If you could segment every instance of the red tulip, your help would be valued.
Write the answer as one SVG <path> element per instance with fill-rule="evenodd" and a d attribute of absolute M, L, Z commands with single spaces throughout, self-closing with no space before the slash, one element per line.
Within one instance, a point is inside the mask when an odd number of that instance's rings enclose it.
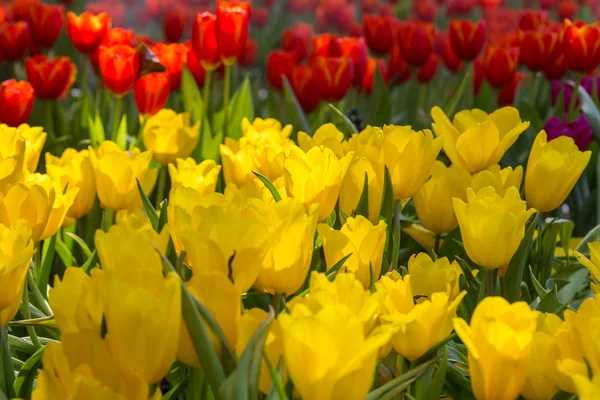
<path fill-rule="evenodd" d="M 185 44 L 179 43 L 170 43 L 172 44 L 159 43 L 152 47 L 152 51 L 164 66 L 166 67 L 170 83 L 171 91 L 174 91 L 179 89 L 181 85 L 181 72 L 183 65 L 187 62 L 188 48 Z"/>
<path fill-rule="evenodd" d="M 362 84 L 364 75 L 367 68 L 368 56 L 368 50 L 364 38 L 344 37 L 338 38 L 338 41 L 342 55 L 351 58 L 353 62 L 353 83 L 358 85 Z"/>
<path fill-rule="evenodd" d="M 31 9 L 27 20 L 32 38 L 35 43 L 46 48 L 50 48 L 54 46 L 63 27 L 64 23 L 64 6 L 53 5 L 49 5 L 42 3 L 36 3 Z"/>
<path fill-rule="evenodd" d="M 499 92 L 497 101 L 499 106 L 501 107 L 513 105 L 517 89 L 524 76 L 524 73 L 517 73 L 512 81 Z"/>
<path fill-rule="evenodd" d="M 249 37 L 246 44 L 246 50 L 242 57 L 239 61 L 240 66 L 244 68 L 248 68 L 253 66 L 256 60 L 257 55 L 258 45 L 255 40 Z"/>
<path fill-rule="evenodd" d="M 413 8 L 412 6 L 413 13 L 417 19 L 426 22 L 432 22 L 436 19 L 437 7 L 435 2 L 431 0 L 417 0 L 413 2 Z"/>
<path fill-rule="evenodd" d="M 577 21 L 573 23 L 566 21 L 564 31 L 562 38 L 562 48 L 565 59 L 569 69 L 579 72 L 588 72 L 594 70 L 598 65 L 599 48 L 598 43 L 600 43 L 600 29 L 595 25 L 589 25 L 582 21 Z"/>
<path fill-rule="evenodd" d="M 203 67 L 207 70 L 212 71 L 218 68 L 220 63 L 220 59 L 219 46 L 217 42 L 216 29 L 216 15 L 207 12 L 205 12 L 196 16 L 192 30 L 192 48 Z"/>
<path fill-rule="evenodd" d="M 244 54 L 248 35 L 250 11 L 250 4 L 245 2 L 225 1 L 217 1 L 217 13 L 216 36 L 222 61 L 226 64 L 230 64 L 234 63 Z"/>
<path fill-rule="evenodd" d="M 438 69 L 440 56 L 436 53 L 432 53 L 427 61 L 418 71 L 416 75 L 417 81 L 421 84 L 426 84 L 430 82 L 434 77 Z"/>
<path fill-rule="evenodd" d="M 269 11 L 267 8 L 263 7 L 254 7 L 252 11 L 252 15 L 251 22 L 255 27 L 262 28 L 267 25 L 269 16 Z"/>
<path fill-rule="evenodd" d="M 462 65 L 462 61 L 457 57 L 452 48 L 449 38 L 448 34 L 444 32 L 439 32 L 437 36 L 437 41 L 436 45 L 438 54 L 440 55 L 445 66 L 449 71 L 456 73 L 461 69 Z"/>
<path fill-rule="evenodd" d="M 342 55 L 342 50 L 340 44 L 338 40 L 338 36 L 333 34 L 321 34 L 319 35 L 315 35 L 312 40 L 312 50 L 311 57 L 319 56 L 326 57 L 330 56 L 337 57 Z"/>
<path fill-rule="evenodd" d="M 327 57 L 317 56 L 312 61 L 312 65 L 319 90 L 319 95 L 324 99 L 328 101 L 339 101 L 345 97 L 351 86 L 353 78 L 353 67 L 352 60 L 348 57 Z"/>
<path fill-rule="evenodd" d="M 7 18 L 5 9 L 4 8 L 0 8 L 0 26 L 5 23 Z"/>
<path fill-rule="evenodd" d="M 206 75 L 206 71 L 204 67 L 203 67 L 195 53 L 191 48 L 191 44 L 188 44 L 188 50 L 189 48 L 187 59 L 187 66 L 189 70 L 194 78 L 198 87 L 203 87 L 205 81 Z"/>
<path fill-rule="evenodd" d="M 389 17 L 370 15 L 366 14 L 363 19 L 365 38 L 369 49 L 375 53 L 380 54 L 388 54 L 391 49 L 393 38 L 393 32 Z"/>
<path fill-rule="evenodd" d="M 78 16 L 71 12 L 68 12 L 67 17 L 68 22 L 67 27 L 67 33 L 76 49 L 81 53 L 88 54 L 93 52 L 98 48 L 104 37 L 109 30 L 111 21 L 107 13 L 102 13 L 95 15 L 89 12 L 85 12 Z"/>
<path fill-rule="evenodd" d="M 575 17 L 578 9 L 578 5 L 574 1 L 570 0 L 562 0 L 559 5 L 558 14 L 559 20 L 571 19 Z"/>
<path fill-rule="evenodd" d="M 411 75 L 411 71 L 410 67 L 403 58 L 402 55 L 399 44 L 395 43 L 392 47 L 388 64 L 388 74 L 391 79 L 391 81 L 398 85 L 408 81 Z"/>
<path fill-rule="evenodd" d="M 166 72 L 156 72 L 154 73 L 147 74 L 136 81 L 134 88 L 134 97 L 137 108 L 140 114 L 145 115 L 153 115 L 157 113 L 165 107 L 170 93 L 170 81 Z"/>
<path fill-rule="evenodd" d="M 307 65 L 295 65 L 292 71 L 290 84 L 299 103 L 305 113 L 310 113 L 317 107 L 320 101 L 318 83 L 316 79 L 312 68 Z"/>
<path fill-rule="evenodd" d="M 553 62 L 559 54 L 561 50 L 559 42 L 559 35 L 549 29 L 534 31 L 523 31 L 520 43 L 520 61 L 532 71 L 536 72 L 541 71 Z"/>
<path fill-rule="evenodd" d="M 0 122 L 13 127 L 17 127 L 22 124 L 26 123 L 33 109 L 35 95 L 35 91 L 29 82 L 25 81 L 16 81 L 14 78 L 0 83 Z"/>
<path fill-rule="evenodd" d="M 378 8 L 379 4 L 379 0 L 361 0 L 360 3 L 361 11 L 366 14 L 373 13 Z"/>
<path fill-rule="evenodd" d="M 386 66 L 384 60 L 370 57 L 368 60 L 367 67 L 362 80 L 360 90 L 367 93 L 367 96 L 371 94 L 375 78 L 376 68 L 379 68 L 379 73 L 386 85 L 390 84 L 389 83 L 389 78 Z"/>
<path fill-rule="evenodd" d="M 25 69 L 28 79 L 35 91 L 35 96 L 43 100 L 50 100 L 64 97 L 75 81 L 77 70 L 76 66 L 69 57 L 57 57 L 50 59 L 43 55 L 39 55 L 25 60 Z"/>
<path fill-rule="evenodd" d="M 99 61 L 100 71 L 105 85 L 115 96 L 120 97 L 132 90 L 140 72 L 140 57 L 136 49 L 128 45 L 122 44 L 109 47 L 100 46 Z"/>
<path fill-rule="evenodd" d="M 486 36 L 484 21 L 481 21 L 474 23 L 468 20 L 451 20 L 449 26 L 449 40 L 453 51 L 459 59 L 471 61 L 475 59 L 479 54 L 485 42 Z"/>
<path fill-rule="evenodd" d="M 335 26 L 340 32 L 348 34 L 351 30 L 353 25 L 356 20 L 356 16 L 357 10 L 355 4 L 345 3 L 334 16 L 333 22 L 335 23 Z"/>
<path fill-rule="evenodd" d="M 291 78 L 291 73 L 296 63 L 295 54 L 279 50 L 274 50 L 269 53 L 266 64 L 268 81 L 273 88 L 277 90 L 281 90 L 283 85 L 282 80 L 282 76 L 285 76 L 289 81 Z"/>
<path fill-rule="evenodd" d="M 16 22 L 7 22 L 0 26 L 0 52 L 2 55 L 2 59 L 11 61 L 15 61 L 23 58 L 31 42 L 28 23 L 23 21 Z"/>
<path fill-rule="evenodd" d="M 447 15 L 449 16 L 462 17 L 466 16 L 471 13 L 476 4 L 476 0 L 449 0 L 447 7 Z"/>
<path fill-rule="evenodd" d="M 416 67 L 422 66 L 429 58 L 434 49 L 435 31 L 435 27 L 431 24 L 418 21 L 411 21 L 402 26 L 400 33 L 401 36 L 399 42 L 404 60 L 410 65 Z"/>
<path fill-rule="evenodd" d="M 348 33 L 349 36 L 356 37 L 360 37 L 364 36 L 364 32 L 363 25 L 357 22 L 355 22 L 351 27 Z"/>
<path fill-rule="evenodd" d="M 296 54 L 296 60 L 300 61 L 304 59 L 308 53 L 309 48 L 311 43 L 311 39 L 313 30 L 311 25 L 303 22 L 298 22 L 294 27 L 283 30 L 281 42 L 282 42 L 282 49 L 288 52 L 292 52 Z"/>
<path fill-rule="evenodd" d="M 568 68 L 565 57 L 561 52 L 558 56 L 554 61 L 554 62 L 548 65 L 544 69 L 544 74 L 549 80 L 562 78 L 567 72 Z"/>
<path fill-rule="evenodd" d="M 488 45 L 481 60 L 481 65 L 486 78 L 492 87 L 499 89 L 504 87 L 510 83 L 514 78 L 518 64 L 519 56 L 519 49 L 515 47 L 509 47 L 493 45 Z"/>
<path fill-rule="evenodd" d="M 176 9 L 171 9 L 166 12 L 163 19 L 163 30 L 165 38 L 169 42 L 176 42 L 180 41 L 183 35 L 186 24 L 186 15 L 184 11 L 178 8 L 174 8 Z"/>
<path fill-rule="evenodd" d="M 287 8 L 291 11 L 295 13 L 302 13 L 312 9 L 317 6 L 316 5 L 316 1 L 314 0 L 290 0 L 286 2 Z"/>
<path fill-rule="evenodd" d="M 519 28 L 524 31 L 535 31 L 544 26 L 548 24 L 548 15 L 546 11 L 529 10 L 525 10 L 521 15 L 519 22 Z"/>
<path fill-rule="evenodd" d="M 121 27 L 109 29 L 108 31 L 102 40 L 100 44 L 109 47 L 119 44 L 133 45 L 133 30 L 126 30 Z M 97 74 L 100 72 L 99 67 L 99 51 L 97 48 L 90 56 L 90 60 L 93 67 Z"/>

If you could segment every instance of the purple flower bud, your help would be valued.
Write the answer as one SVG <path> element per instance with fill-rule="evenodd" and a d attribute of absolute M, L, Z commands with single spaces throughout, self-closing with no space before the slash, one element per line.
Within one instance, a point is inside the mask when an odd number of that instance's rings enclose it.
<path fill-rule="evenodd" d="M 563 123 L 561 119 L 556 116 L 551 117 L 545 124 L 544 129 L 546 131 L 549 141 L 560 136 L 568 136 L 574 139 L 575 143 L 581 151 L 586 150 L 590 143 L 593 137 L 591 126 L 586 118 L 582 113 L 578 119 L 569 123 Z"/>

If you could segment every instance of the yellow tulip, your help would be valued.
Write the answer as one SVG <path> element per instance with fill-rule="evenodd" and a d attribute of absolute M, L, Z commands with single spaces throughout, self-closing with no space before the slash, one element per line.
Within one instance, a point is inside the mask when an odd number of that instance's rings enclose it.
<path fill-rule="evenodd" d="M 190 280 L 186 282 L 186 286 L 190 292 L 199 302 L 203 304 L 216 321 L 232 349 L 236 345 L 238 334 L 237 330 L 241 314 L 241 303 L 240 294 L 226 275 L 216 272 L 207 272 L 194 273 Z M 201 365 L 184 320 L 182 318 L 177 354 L 177 359 L 198 369 Z M 212 344 L 217 354 L 221 354 L 222 345 L 215 333 L 209 330 L 209 336 Z"/>
<path fill-rule="evenodd" d="M 138 375 L 148 383 L 159 382 L 169 370 L 177 352 L 181 315 L 180 277 L 174 273 L 170 273 L 164 278 L 162 273 L 144 268 L 126 268 L 112 271 L 94 269 L 92 273 L 93 279 L 98 282 L 98 291 L 104 307 L 104 316 L 107 332 L 106 339 L 118 365 Z"/>
<path fill-rule="evenodd" d="M 90 148 L 90 157 L 95 170 L 95 175 L 98 194 L 101 204 L 105 208 L 118 210 L 142 207 L 141 199 L 136 181 L 138 179 L 146 195 L 151 192 L 157 177 L 157 169 L 149 169 L 152 153 L 148 151 L 142 153 L 139 149 L 135 148 L 131 151 L 121 151 L 115 143 L 110 141 L 106 141 L 95 151 Z"/>
<path fill-rule="evenodd" d="M 433 293 L 446 293 L 450 300 L 454 300 L 459 294 L 459 278 L 462 272 L 456 261 L 451 262 L 445 257 L 433 261 L 427 253 L 420 253 L 411 257 L 408 262 L 408 271 L 411 277 L 411 289 L 414 296 L 424 296 L 428 299 L 432 298 Z"/>
<path fill-rule="evenodd" d="M 578 252 L 575 252 L 575 256 L 580 263 L 589 270 L 591 276 L 593 281 L 591 284 L 591 288 L 594 294 L 600 294 L 600 242 L 593 242 L 588 244 L 590 251 L 591 260 L 586 257 L 582 254 Z"/>
<path fill-rule="evenodd" d="M 4 193 L 9 185 L 13 185 L 23 181 L 27 169 L 25 163 L 25 155 L 26 143 L 25 139 L 18 135 L 13 127 L 7 129 L 6 125 L 0 125 L 0 192 Z"/>
<path fill-rule="evenodd" d="M 503 169 L 497 164 L 495 164 L 488 167 L 488 168 L 473 175 L 471 186 L 474 192 L 477 192 L 483 188 L 489 186 L 493 187 L 498 195 L 504 196 L 508 187 L 514 187 L 520 190 L 523 174 L 523 170 L 522 166 L 517 166 L 513 171 L 513 167 L 507 167 Z"/>
<path fill-rule="evenodd" d="M 155 235 L 155 231 L 153 227 L 149 218 L 144 209 L 126 209 L 124 210 L 119 210 L 116 214 L 116 224 L 124 227 L 131 228 L 144 233 L 151 236 Z M 160 210 L 157 210 L 157 212 L 160 217 Z M 168 224 L 166 227 L 168 228 Z"/>
<path fill-rule="evenodd" d="M 454 318 L 454 329 L 468 349 L 469 370 L 472 390 L 476 399 L 516 399 L 522 391 L 526 380 L 534 334 L 536 330 L 537 312 L 531 311 L 527 303 L 521 302 L 510 304 L 504 299 L 499 297 L 486 297 L 477 306 L 472 316 L 470 326 L 461 318 Z"/>
<path fill-rule="evenodd" d="M 251 137 L 255 135 L 258 137 L 268 136 L 281 138 L 278 140 L 286 141 L 291 134 L 293 129 L 291 125 L 282 126 L 278 120 L 271 118 L 264 119 L 260 118 L 255 118 L 251 124 L 247 118 L 243 118 L 241 125 L 242 136 Z"/>
<path fill-rule="evenodd" d="M 171 180 L 171 187 L 189 187 L 193 188 L 201 194 L 206 194 L 215 191 L 217 182 L 221 168 L 221 166 L 216 164 L 213 160 L 203 160 L 200 164 L 196 164 L 195 160 L 191 158 L 184 159 L 178 158 L 175 165 L 170 163 L 168 167 Z"/>
<path fill-rule="evenodd" d="M 331 123 L 327 123 L 317 129 L 312 136 L 311 136 L 304 132 L 298 132 L 298 145 L 304 152 L 308 152 L 311 148 L 318 147 L 322 147 L 329 148 L 340 160 L 347 152 L 348 143 L 344 141 L 344 134 L 338 130 L 336 126 Z"/>
<path fill-rule="evenodd" d="M 307 212 L 304 205 L 295 199 L 286 199 L 269 206 L 267 215 L 263 221 L 270 227 L 268 233 L 272 240 L 263 261 L 261 270 L 255 284 L 257 289 L 271 293 L 280 293 L 290 295 L 296 292 L 302 285 L 308 273 L 313 253 L 314 239 L 319 211 L 319 205 L 312 205 Z"/>
<path fill-rule="evenodd" d="M 573 375 L 572 377 L 575 387 L 575 392 L 577 395 L 579 400 L 595 400 L 600 398 L 600 374 L 596 373 L 593 378 L 589 378 L 585 375 Z"/>
<path fill-rule="evenodd" d="M 451 161 L 471 173 L 479 172 L 500 161 L 504 154 L 516 141 L 521 133 L 529 127 L 529 122 L 522 122 L 517 109 L 512 107 L 505 107 L 498 110 L 489 115 L 478 109 L 460 111 L 454 117 L 452 123 L 440 108 L 436 106 L 430 111 L 434 122 L 432 126 L 436 135 L 445 137 L 444 144 L 444 150 Z"/>
<path fill-rule="evenodd" d="M 291 146 L 289 155 L 284 162 L 284 169 L 285 185 L 289 196 L 297 199 L 304 203 L 307 209 L 313 204 L 320 204 L 319 220 L 325 220 L 334 209 L 338 198 L 343 178 L 353 157 L 352 152 L 339 160 L 332 151 L 326 148 L 314 147 L 305 154 L 299 147 Z"/>
<path fill-rule="evenodd" d="M 191 125 L 191 119 L 189 113 L 177 113 L 170 109 L 162 109 L 156 114 L 148 118 L 144 125 L 142 133 L 142 138 L 145 148 L 151 151 L 155 160 L 160 164 L 165 166 L 173 162 L 178 158 L 184 158 L 190 155 L 196 147 L 198 141 L 200 124 L 198 121 L 195 125 Z"/>
<path fill-rule="evenodd" d="M 18 221 L 13 229 L 0 224 L 0 282 L 2 282 L 2 290 L 0 293 L 0 327 L 6 326 L 14 317 L 20 306 L 24 286 L 24 282 L 33 254 L 33 243 L 31 239 L 31 233 L 25 221 Z"/>
<path fill-rule="evenodd" d="M 354 157 L 351 162 L 346 174 L 342 182 L 339 198 L 339 203 L 340 209 L 348 215 L 351 215 L 356 208 L 362 195 L 366 174 L 369 191 L 368 196 L 369 210 L 369 220 L 373 223 L 378 223 L 383 193 L 383 178 L 380 179 L 375 168 L 382 169 L 382 165 L 375 167 L 365 157 Z M 343 220 L 343 215 L 340 211 L 340 219 Z"/>
<path fill-rule="evenodd" d="M 34 173 L 37 168 L 42 150 L 46 141 L 47 136 L 42 127 L 31 127 L 27 124 L 23 124 L 16 128 L 19 135 L 26 140 L 25 163 L 26 168 L 29 173 Z"/>
<path fill-rule="evenodd" d="M 325 308 L 313 314 L 306 307 L 299 305 L 293 309 L 291 314 L 280 314 L 279 319 L 283 334 L 284 358 L 295 388 L 302 398 L 314 400 L 352 399 L 364 399 L 372 385 L 377 357 L 380 348 L 389 341 L 389 334 L 382 333 L 375 335 L 365 336 L 363 326 L 357 317 L 344 305 L 337 304 Z"/>
<path fill-rule="evenodd" d="M 434 249 L 436 240 L 436 235 L 422 226 L 417 224 L 412 224 L 401 229 L 405 233 L 424 249 L 428 251 Z M 439 244 L 443 244 L 443 239 L 441 239 Z"/>
<path fill-rule="evenodd" d="M 600 319 L 600 295 L 595 295 L 594 297 L 584 300 L 576 313 L 569 310 L 565 314 L 565 320 L 572 330 L 578 350 L 584 356 L 586 361 L 595 373 L 600 373 L 600 341 L 598 338 L 600 333 L 599 329 Z"/>
<path fill-rule="evenodd" d="M 227 185 L 224 192 L 226 198 L 236 204 L 240 204 L 245 202 L 249 199 L 261 199 L 266 204 L 270 204 L 275 203 L 273 195 L 270 191 L 260 179 L 256 178 L 254 180 L 247 182 L 238 188 L 236 185 L 232 183 Z M 281 198 L 284 199 L 288 198 L 286 191 L 284 178 L 281 177 L 271 182 L 278 192 Z"/>
<path fill-rule="evenodd" d="M 239 321 L 237 343 L 235 347 L 238 355 L 241 356 L 253 335 L 256 331 L 261 323 L 267 319 L 268 315 L 263 309 L 256 308 L 245 311 Z M 283 356 L 284 351 L 283 349 L 282 332 L 279 325 L 279 321 L 275 319 L 271 322 L 264 347 L 264 352 L 273 366 L 277 366 Z M 272 384 L 272 380 L 267 363 L 264 359 L 261 362 L 261 367 L 259 381 L 259 388 L 262 393 L 269 394 Z M 283 383 L 286 384 L 288 378 L 287 369 L 283 368 Z"/>
<path fill-rule="evenodd" d="M 548 142 L 546 132 L 542 130 L 536 137 L 528 159 L 525 186 L 525 197 L 529 204 L 542 212 L 552 211 L 562 204 L 573 188 L 589 162 L 591 155 L 591 151 L 580 151 L 572 138 L 567 136 L 561 136 Z"/>
<path fill-rule="evenodd" d="M 387 223 L 380 221 L 375 227 L 370 221 L 362 216 L 358 216 L 355 218 L 348 218 L 342 228 L 338 231 L 325 224 L 319 224 L 318 232 L 323 241 L 323 247 L 325 255 L 327 270 L 331 269 L 336 263 L 347 255 L 352 254 L 343 264 L 342 270 L 354 273 L 365 288 L 369 288 L 371 269 L 376 280 L 380 275 L 386 238 Z"/>
<path fill-rule="evenodd" d="M 78 219 L 87 214 L 93 207 L 96 195 L 96 184 L 94 170 L 93 166 L 91 162 L 88 150 L 82 150 L 78 152 L 71 148 L 65 150 L 60 158 L 49 153 L 45 153 L 46 161 L 46 169 L 48 174 L 54 182 L 57 182 L 58 187 L 64 189 L 78 188 L 79 192 L 75 198 L 73 204 L 67 212 L 67 219 Z"/>
<path fill-rule="evenodd" d="M 455 165 L 447 167 L 441 162 L 436 161 L 433 166 L 431 173 L 431 178 L 419 191 L 414 197 L 414 203 L 420 223 L 427 229 L 439 235 L 443 233 L 450 232 L 458 226 L 458 222 L 455 215 L 453 207 L 453 198 L 466 199 L 466 190 L 469 186 L 471 181 L 471 176 L 465 171 Z"/>
<path fill-rule="evenodd" d="M 480 190 L 477 194 L 469 187 L 467 195 L 468 199 L 467 204 L 459 199 L 454 199 L 454 208 L 460 228 L 465 249 L 470 259 L 480 266 L 490 270 L 499 268 L 500 277 L 504 275 L 511 259 L 517 250 L 525 232 L 525 225 L 530 216 L 535 213 L 535 209 L 527 209 L 525 202 L 521 200 L 518 190 L 514 187 L 509 188 L 504 197 L 496 194 L 493 187 L 487 187 Z"/>

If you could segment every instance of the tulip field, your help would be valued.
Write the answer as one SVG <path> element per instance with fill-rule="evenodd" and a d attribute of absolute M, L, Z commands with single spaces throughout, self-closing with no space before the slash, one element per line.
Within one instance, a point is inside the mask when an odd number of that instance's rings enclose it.
<path fill-rule="evenodd" d="M 0 0 L 0 400 L 338 400 L 440 400 L 600 400 L 600 73 L 600 2 L 596 0 L 195 0 Z"/>

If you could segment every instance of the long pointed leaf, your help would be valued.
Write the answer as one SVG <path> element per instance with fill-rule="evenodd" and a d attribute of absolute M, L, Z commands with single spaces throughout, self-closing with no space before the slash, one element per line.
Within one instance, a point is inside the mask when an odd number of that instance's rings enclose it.
<path fill-rule="evenodd" d="M 520 299 L 521 289 L 521 284 L 531 246 L 534 233 L 537 225 L 535 216 L 533 220 L 529 225 L 517 251 L 510 261 L 504 280 L 504 297 L 511 303 L 518 301 Z"/>
<path fill-rule="evenodd" d="M 276 188 L 273 184 L 273 183 L 269 181 L 269 179 L 260 173 L 256 171 L 253 171 L 254 175 L 259 178 L 271 193 L 272 194 L 275 201 L 278 202 L 282 200 L 281 196 Z"/>

